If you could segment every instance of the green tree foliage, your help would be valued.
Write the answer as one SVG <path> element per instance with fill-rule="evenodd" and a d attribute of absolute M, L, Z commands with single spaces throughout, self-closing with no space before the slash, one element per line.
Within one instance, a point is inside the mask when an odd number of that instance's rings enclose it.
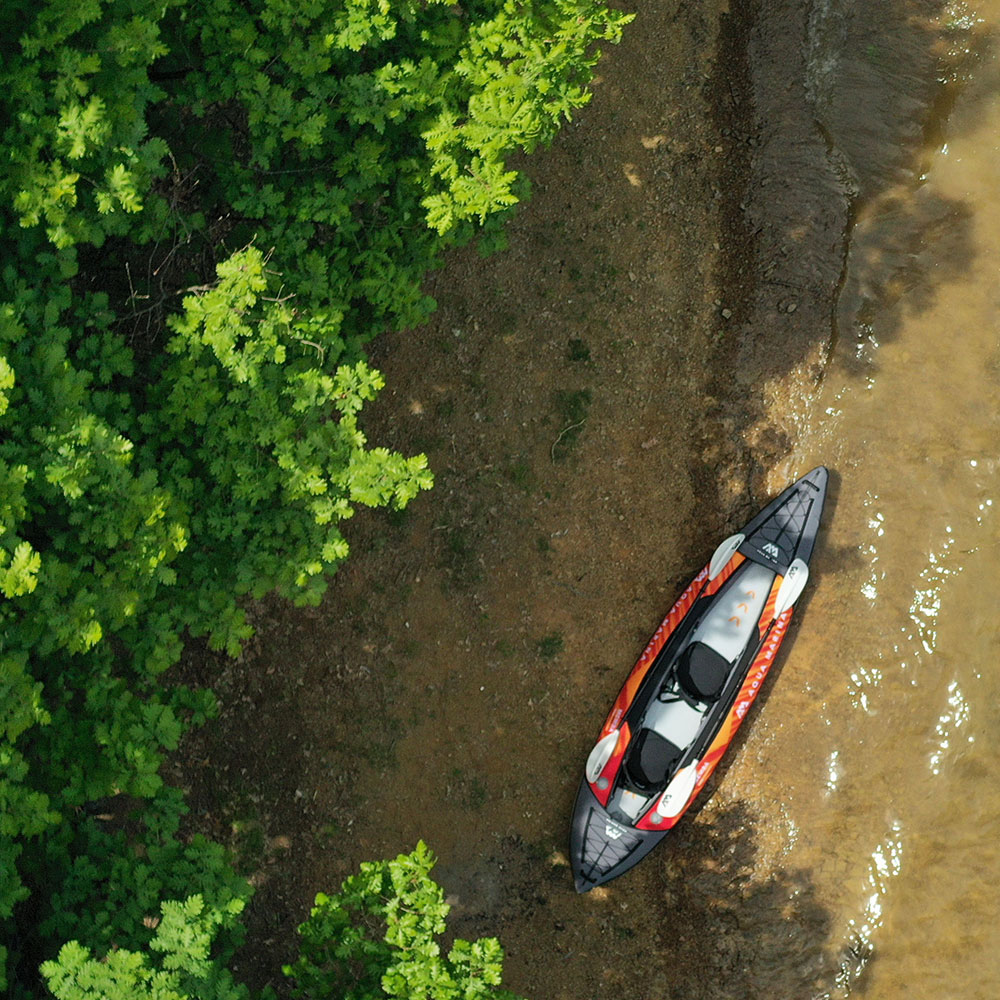
<path fill-rule="evenodd" d="M 165 996 L 198 990 L 195 956 L 210 936 L 214 963 L 238 942 L 237 910 L 249 893 L 216 846 L 180 835 L 184 799 L 159 776 L 163 756 L 214 710 L 212 695 L 172 686 L 163 678 L 189 636 L 203 636 L 212 648 L 236 653 L 250 632 L 240 601 L 274 591 L 297 603 L 315 603 L 348 548 L 340 526 L 358 504 L 403 506 L 432 481 L 425 459 L 368 446 L 359 416 L 383 382 L 364 360 L 362 345 L 384 328 L 412 325 L 433 307 L 420 282 L 443 250 L 482 232 L 495 245 L 501 220 L 525 190 L 507 159 L 546 140 L 585 99 L 598 41 L 617 39 L 627 18 L 590 0 L 209 0 L 194 6 L 175 0 L 8 0 L 0 6 L 0 242 L 0 760 L 0 949 L 0 988 L 17 999 L 37 995 L 36 965 L 47 958 L 76 979 L 46 965 L 52 990 L 155 989 Z M 184 946 L 173 930 L 183 924 L 195 936 Z"/>
<path fill-rule="evenodd" d="M 60 1000 L 248 1000 L 247 989 L 236 983 L 217 957 L 213 957 L 212 946 L 220 926 L 232 924 L 243 907 L 242 901 L 236 899 L 222 909 L 208 907 L 198 894 L 181 901 L 164 901 L 160 917 L 147 922 L 156 929 L 146 951 L 115 949 L 99 959 L 77 941 L 69 942 L 61 948 L 57 958 L 43 963 L 41 971 L 53 996 Z"/>
<path fill-rule="evenodd" d="M 5 124 L 2 131 L 5 164 L 0 181 L 0 197 L 7 213 L 12 209 L 22 228 L 41 228 L 49 241 L 59 248 L 87 242 L 100 247 L 108 236 L 132 234 L 152 182 L 162 176 L 169 149 L 166 138 L 151 134 L 146 116 L 151 105 L 167 96 L 150 78 L 150 65 L 169 54 L 159 28 L 169 8 L 179 6 L 177 0 L 50 0 L 42 4 L 7 0 L 0 15 L 4 51 L 0 69 Z"/>
<path fill-rule="evenodd" d="M 284 971 L 295 981 L 293 995 L 301 1000 L 383 1000 L 389 998 L 436 1000 L 518 1000 L 513 994 L 501 988 L 503 949 L 494 937 L 471 942 L 456 938 L 445 955 L 438 940 L 445 932 L 449 907 L 440 886 L 429 876 L 436 859 L 421 841 L 413 852 L 388 861 L 361 864 L 360 873 L 347 879 L 336 896 L 318 895 L 308 920 L 300 927 L 301 957 Z"/>
<path fill-rule="evenodd" d="M 502 986 L 503 949 L 496 939 L 455 940 L 445 955 L 438 940 L 446 933 L 448 907 L 441 888 L 429 875 L 436 859 L 421 841 L 414 851 L 390 861 L 362 863 L 359 874 L 347 879 L 336 896 L 318 895 L 308 920 L 300 928 L 300 957 L 284 970 L 292 982 L 292 996 L 305 1000 L 519 1000 Z M 234 924 L 245 903 L 236 897 L 221 905 L 210 905 L 198 894 L 182 900 L 163 901 L 158 916 L 145 918 L 151 935 L 145 948 L 112 948 L 99 956 L 75 940 L 63 945 L 56 957 L 43 963 L 41 971 L 50 992 L 58 1000 L 249 1000 L 246 988 L 234 982 L 216 945 L 220 930 Z"/>
<path fill-rule="evenodd" d="M 314 603 L 348 547 L 337 527 L 357 504 L 402 506 L 431 481 L 425 460 L 368 448 L 357 417 L 382 380 L 361 361 L 341 365 L 330 348 L 317 358 L 314 323 L 299 319 L 288 303 L 269 295 L 263 256 L 251 247 L 220 264 L 217 283 L 189 296 L 169 322 L 171 335 L 130 393 L 122 390 L 134 376 L 132 358 L 107 351 L 84 371 L 71 362 L 98 345 L 74 345 L 66 313 L 52 313 L 60 339 L 43 336 L 45 318 L 26 305 L 7 311 L 8 362 L 13 361 L 0 457 L 8 471 L 1 525 L 4 648 L 0 676 L 6 694 L 0 792 L 9 807 L 0 832 L 27 882 L 59 887 L 47 898 L 33 900 L 32 917 L 46 939 L 88 931 L 87 944 L 123 942 L 144 920 L 140 911 L 126 933 L 123 919 L 136 900 L 155 913 L 162 889 L 177 898 L 217 882 L 224 863 L 175 840 L 182 807 L 158 775 L 163 752 L 177 748 L 185 720 L 200 721 L 213 711 L 210 694 L 163 688 L 155 678 L 177 658 L 183 634 L 207 635 L 210 645 L 235 654 L 250 631 L 237 600 L 275 590 L 298 603 Z M 139 832 L 111 834 L 86 813 L 90 803 L 112 797 L 150 801 L 131 821 Z M 11 917 L 25 892 L 12 864 L 0 883 L 0 918 Z"/>

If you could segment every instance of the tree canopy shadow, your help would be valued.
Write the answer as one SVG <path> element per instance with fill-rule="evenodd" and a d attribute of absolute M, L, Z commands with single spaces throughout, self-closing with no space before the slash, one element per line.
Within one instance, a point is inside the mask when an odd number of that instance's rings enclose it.
<path fill-rule="evenodd" d="M 802 869 L 780 869 L 765 875 L 757 869 L 758 852 L 755 829 L 760 817 L 744 802 L 737 803 L 679 826 L 666 848 L 657 907 L 666 962 L 671 971 L 670 1000 L 730 1000 L 735 996 L 751 1000 L 801 1000 L 828 995 L 840 974 L 841 960 L 831 947 L 832 917 L 819 900 L 810 872 Z"/>

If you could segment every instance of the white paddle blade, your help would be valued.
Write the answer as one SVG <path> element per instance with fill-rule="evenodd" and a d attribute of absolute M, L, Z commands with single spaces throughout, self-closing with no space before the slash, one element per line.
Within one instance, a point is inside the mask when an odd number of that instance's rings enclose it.
<path fill-rule="evenodd" d="M 802 560 L 797 558 L 792 562 L 779 587 L 774 613 L 775 619 L 779 617 L 797 601 L 808 579 L 809 573 L 807 564 Z"/>
<path fill-rule="evenodd" d="M 690 798 L 697 781 L 697 769 L 700 761 L 694 761 L 677 772 L 658 802 L 655 811 L 664 818 L 672 818 L 678 815 L 685 806 Z"/>
<path fill-rule="evenodd" d="M 620 731 L 615 729 L 600 740 L 593 748 L 588 758 L 585 771 L 588 782 L 595 783 L 614 752 L 618 742 Z"/>
<path fill-rule="evenodd" d="M 745 534 L 736 534 L 728 538 L 719 545 L 712 556 L 709 566 L 709 581 L 714 580 L 724 568 L 745 540 Z"/>

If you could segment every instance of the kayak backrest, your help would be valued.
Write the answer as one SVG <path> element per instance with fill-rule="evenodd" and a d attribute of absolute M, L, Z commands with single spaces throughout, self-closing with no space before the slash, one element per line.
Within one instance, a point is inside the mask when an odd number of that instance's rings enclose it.
<path fill-rule="evenodd" d="M 701 642 L 693 642 L 685 648 L 679 659 L 677 670 L 678 682 L 686 693 L 701 702 L 713 702 L 717 700 L 733 666 L 725 658 L 709 646 Z"/>
<path fill-rule="evenodd" d="M 625 761 L 626 779 L 632 787 L 646 794 L 662 789 L 670 774 L 699 733 L 705 718 L 705 712 L 688 703 L 676 688 L 671 687 L 652 701 L 645 714 L 638 734 L 629 749 Z"/>
<path fill-rule="evenodd" d="M 683 752 L 681 748 L 652 729 L 642 729 L 636 738 L 634 745 L 630 750 L 625 762 L 625 777 L 631 785 L 640 791 L 650 793 L 658 790 L 664 786 L 668 775 L 680 759 Z"/>

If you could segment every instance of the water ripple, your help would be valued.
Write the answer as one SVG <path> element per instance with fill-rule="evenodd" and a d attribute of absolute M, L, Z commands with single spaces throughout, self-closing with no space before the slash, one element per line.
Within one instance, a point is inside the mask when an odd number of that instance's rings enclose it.
<path fill-rule="evenodd" d="M 951 526 L 947 524 L 945 540 L 938 551 L 929 553 L 928 562 L 919 575 L 919 582 L 908 611 L 909 618 L 916 628 L 916 634 L 909 634 L 908 639 L 919 642 L 920 647 L 929 655 L 933 655 L 937 645 L 937 619 L 941 610 L 942 588 L 947 579 L 962 572 L 963 566 L 948 567 L 947 560 L 955 542 Z"/>
<path fill-rule="evenodd" d="M 902 871 L 903 857 L 902 825 L 897 819 L 891 823 L 889 835 L 872 851 L 865 880 L 866 898 L 863 912 L 859 919 L 852 918 L 848 923 L 847 940 L 837 980 L 837 985 L 845 997 L 849 994 L 853 983 L 857 981 L 872 958 L 875 950 L 874 937 L 884 921 L 885 900 L 891 881 Z"/>
<path fill-rule="evenodd" d="M 942 762 L 946 753 L 957 739 L 957 731 L 970 720 L 970 706 L 957 681 L 949 683 L 947 700 L 948 708 L 939 718 L 935 727 L 937 739 L 937 747 L 931 755 L 929 763 L 932 774 L 940 775 Z M 971 735 L 966 738 L 969 743 L 975 742 Z"/>

